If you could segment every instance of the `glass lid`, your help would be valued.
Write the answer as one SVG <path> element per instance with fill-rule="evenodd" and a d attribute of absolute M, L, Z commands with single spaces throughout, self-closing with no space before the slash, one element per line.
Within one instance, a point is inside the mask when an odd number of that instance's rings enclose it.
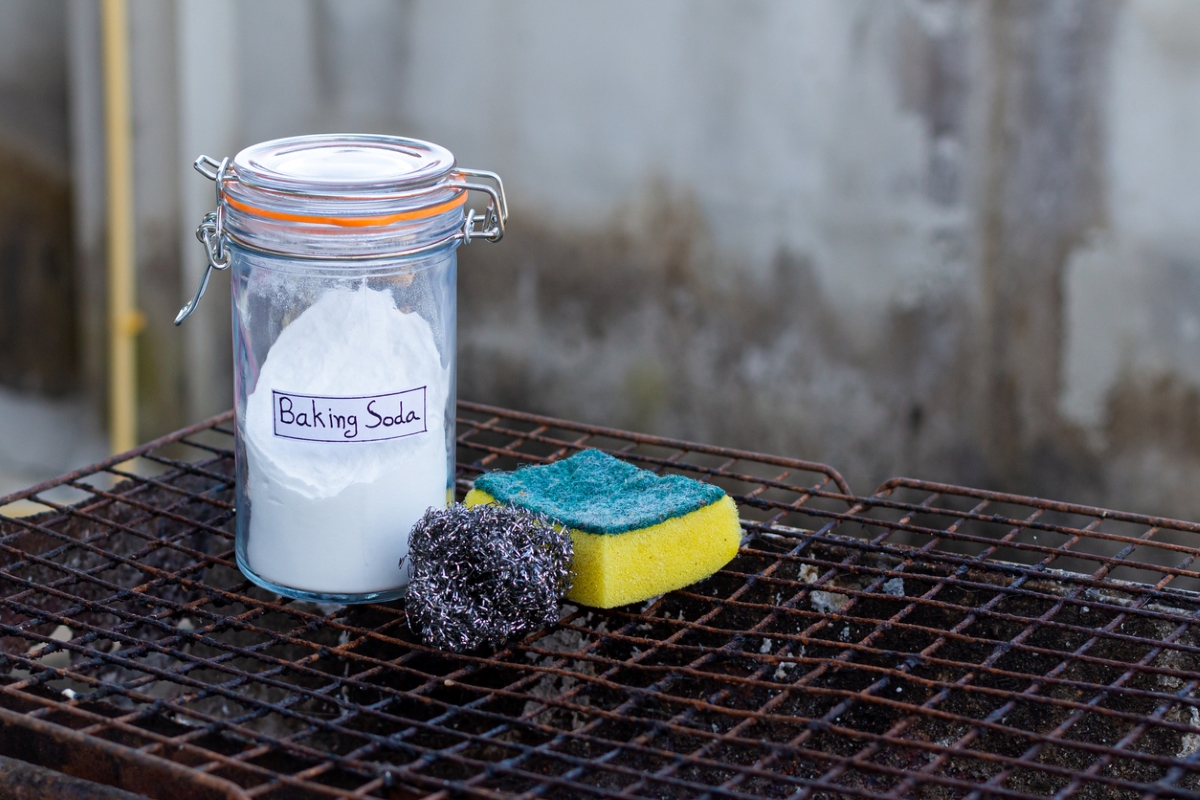
<path fill-rule="evenodd" d="M 267 141 L 244 149 L 235 156 L 232 163 L 237 181 L 245 186 L 279 192 L 306 194 L 341 194 L 374 196 L 406 193 L 438 182 L 454 170 L 455 162 L 452 152 L 439 145 L 419 140 L 388 136 L 353 134 L 335 134 L 296 137 Z"/>

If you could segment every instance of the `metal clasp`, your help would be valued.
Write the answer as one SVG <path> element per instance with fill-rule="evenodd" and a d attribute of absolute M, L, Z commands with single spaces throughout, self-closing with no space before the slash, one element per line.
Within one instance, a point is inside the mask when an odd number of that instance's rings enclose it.
<path fill-rule="evenodd" d="M 473 191 L 485 192 L 490 197 L 489 203 L 482 215 L 477 215 L 474 209 L 467 209 L 461 236 L 464 244 L 469 244 L 473 238 L 481 238 L 494 243 L 500 241 L 504 234 L 504 227 L 508 217 L 507 204 L 502 179 L 495 172 L 460 168 L 456 172 L 462 176 L 490 181 L 495 184 L 467 181 L 451 181 L 449 185 Z"/>
<path fill-rule="evenodd" d="M 217 210 L 206 213 L 196 231 L 196 237 L 205 247 L 207 259 L 206 269 L 194 297 L 179 311 L 173 323 L 178 326 L 194 312 L 200 300 L 204 295 L 214 269 L 221 271 L 228 269 L 230 262 L 230 257 L 225 244 L 224 221 L 223 187 L 229 162 L 228 156 L 219 162 L 202 154 L 193 164 L 196 171 L 215 182 L 217 205 Z"/>

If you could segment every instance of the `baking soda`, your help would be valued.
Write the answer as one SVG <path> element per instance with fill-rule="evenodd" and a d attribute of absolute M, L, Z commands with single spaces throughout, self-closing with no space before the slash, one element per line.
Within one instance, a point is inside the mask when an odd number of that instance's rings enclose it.
<path fill-rule="evenodd" d="M 250 519 L 245 557 L 252 572 L 277 585 L 321 594 L 358 594 L 399 589 L 407 583 L 407 573 L 397 565 L 408 550 L 408 531 L 430 506 L 446 507 L 448 487 L 445 412 L 450 373 L 440 358 L 430 324 L 419 315 L 398 310 L 390 292 L 363 288 L 330 290 L 283 329 L 264 361 L 253 393 L 246 400 L 245 433 Z"/>

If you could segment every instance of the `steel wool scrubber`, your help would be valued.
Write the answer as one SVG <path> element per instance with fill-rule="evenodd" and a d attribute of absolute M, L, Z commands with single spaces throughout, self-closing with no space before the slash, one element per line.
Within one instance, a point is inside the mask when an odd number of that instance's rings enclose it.
<path fill-rule="evenodd" d="M 543 516 L 520 508 L 487 505 L 470 509 L 457 504 L 443 510 L 431 509 L 412 527 L 408 557 L 412 575 L 406 602 L 409 624 L 426 642 L 441 649 L 460 652 L 486 645 L 498 646 L 520 633 L 558 622 L 559 601 L 570 587 L 573 548 L 570 534 Z"/>

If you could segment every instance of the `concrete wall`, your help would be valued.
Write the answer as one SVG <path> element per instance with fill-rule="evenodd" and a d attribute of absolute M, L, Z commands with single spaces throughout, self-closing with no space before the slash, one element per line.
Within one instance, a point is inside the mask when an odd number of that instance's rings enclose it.
<path fill-rule="evenodd" d="M 0 384 L 23 390 L 61 395 L 78 387 L 77 335 L 70 226 L 69 172 L 65 19 L 63 3 L 45 3 L 34 0 L 14 0 L 0 7 Z"/>
<path fill-rule="evenodd" d="M 73 196 L 70 98 L 73 84 L 68 70 L 69 36 L 65 3 L 40 0 L 13 0 L 0 4 L 0 496 L 105 455 L 104 440 L 97 430 L 98 396 L 83 397 L 86 379 L 82 319 L 88 303 L 73 251 Z"/>
<path fill-rule="evenodd" d="M 495 6 L 490 16 L 442 3 L 422 7 L 424 24 L 435 29 L 463 16 L 476 21 L 462 33 L 487 63 L 505 64 L 505 73 L 478 81 L 483 105 L 438 103 L 432 91 L 439 68 L 459 87 L 479 73 L 469 64 L 436 67 L 431 39 L 411 76 L 409 108 L 423 128 L 468 132 L 459 146 L 514 177 L 513 202 L 534 214 L 496 254 L 472 252 L 468 258 L 493 265 L 463 279 L 468 316 L 481 322 L 464 334 L 464 391 L 593 419 L 829 460 L 865 489 L 891 474 L 908 473 L 1068 496 L 1102 498 L 1106 489 L 1098 453 L 1078 446 L 1076 431 L 1058 415 L 1064 333 L 1064 275 L 1071 252 L 1106 220 L 1107 100 L 1116 27 L 1138 23 L 1116 3 L 1065 0 L 1058 2 L 841 2 L 790 4 L 655 4 L 656 17 L 626 32 L 634 5 L 560 14 L 550 25 L 544 5 Z"/>
<path fill-rule="evenodd" d="M 225 407 L 229 398 L 228 309 L 222 280 L 181 333 L 162 323 L 193 289 L 204 262 L 190 231 L 212 201 L 211 186 L 187 167 L 198 151 L 220 156 L 261 139 L 307 132 L 365 130 L 426 137 L 451 147 L 464 165 L 496 169 L 510 186 L 511 232 L 501 245 L 474 244 L 462 251 L 460 392 L 467 397 L 650 431 L 825 460 L 844 470 L 859 491 L 903 473 L 1200 518 L 1200 317 L 1199 162 L 1193 145 L 1200 122 L 1200 9 L 1193 0 L 781 0 L 565 3 L 554 0 L 257 0 L 137 0 L 135 39 L 136 101 L 145 156 L 138 175 L 143 294 L 155 326 L 145 335 L 145 435 Z M 71 23 L 82 31 L 95 0 L 71 0 Z M 93 124 L 80 112 L 72 122 L 81 142 Z M 78 155 L 74 175 L 95 173 Z"/>

